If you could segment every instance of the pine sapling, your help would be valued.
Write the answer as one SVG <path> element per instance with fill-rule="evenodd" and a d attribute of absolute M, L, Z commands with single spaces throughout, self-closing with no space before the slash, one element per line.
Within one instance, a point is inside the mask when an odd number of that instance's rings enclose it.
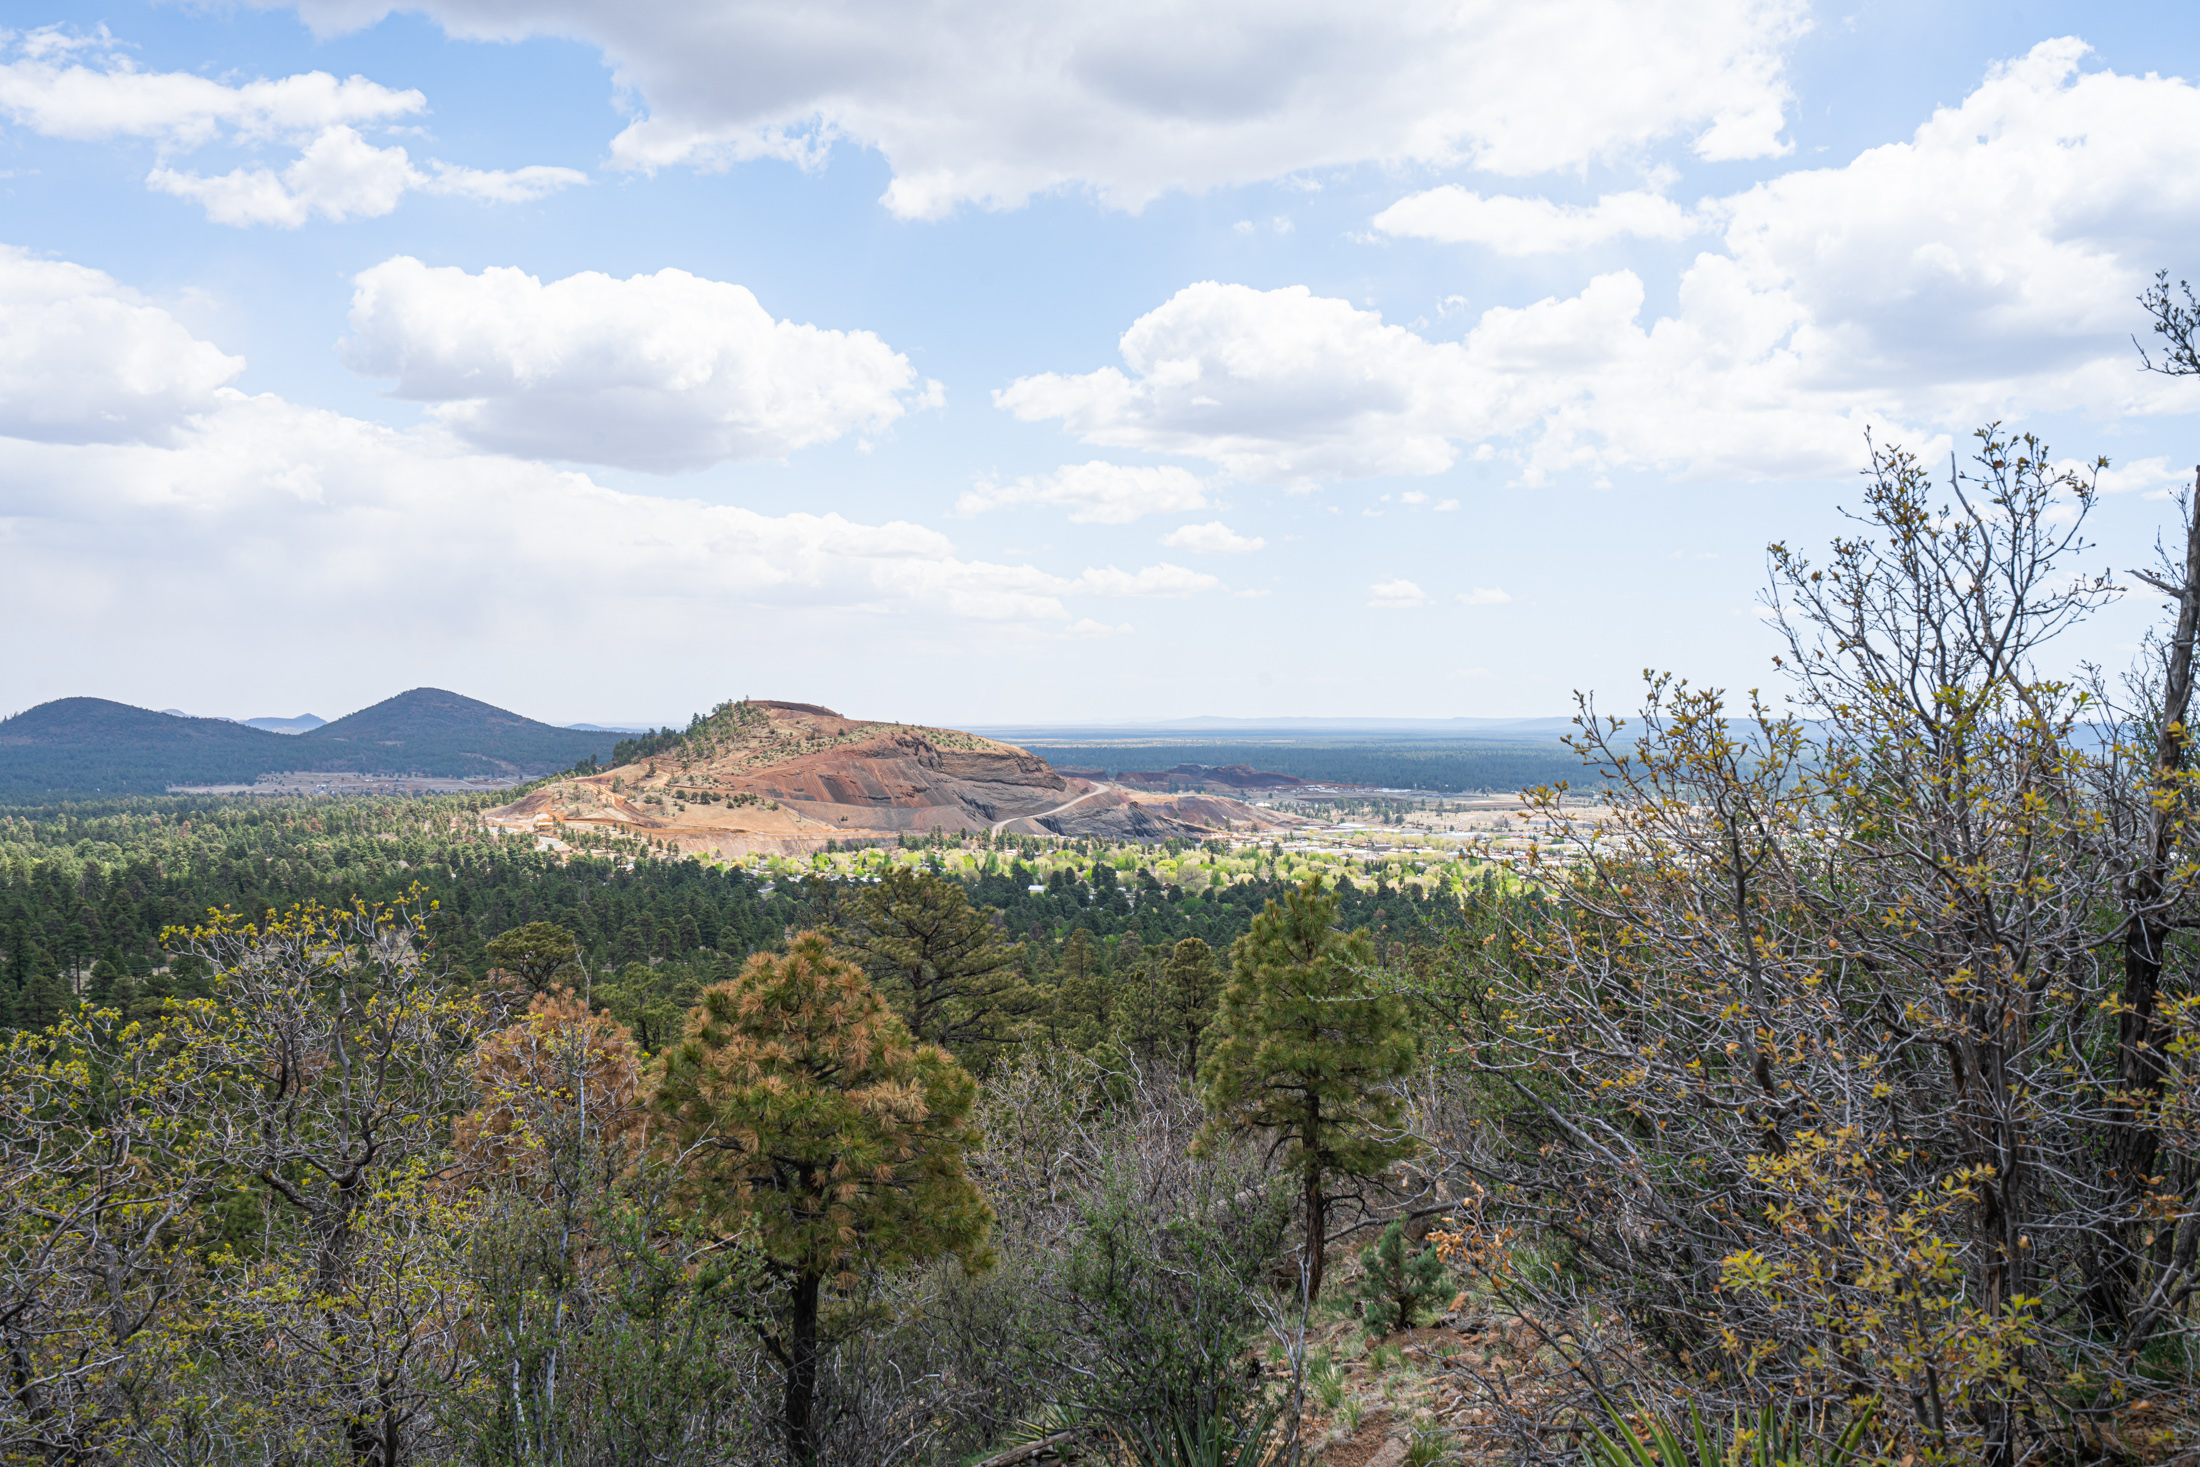
<path fill-rule="evenodd" d="M 1448 1289 L 1443 1263 L 1433 1245 L 1416 1253 L 1409 1251 L 1402 1224 L 1393 1222 L 1360 1256 L 1364 1273 L 1359 1292 L 1365 1328 L 1372 1337 L 1412 1327 L 1417 1317 L 1431 1309 Z"/>

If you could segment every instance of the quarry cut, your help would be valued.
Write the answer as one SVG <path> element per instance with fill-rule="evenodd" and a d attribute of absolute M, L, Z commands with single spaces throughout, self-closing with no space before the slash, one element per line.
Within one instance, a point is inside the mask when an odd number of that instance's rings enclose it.
<path fill-rule="evenodd" d="M 558 779 L 483 817 L 493 829 L 528 830 L 550 839 L 583 829 L 648 838 L 692 854 L 805 854 L 835 842 L 873 845 L 908 835 L 994 833 L 1115 840 L 1196 839 L 1277 828 L 1291 820 L 1223 796 L 1154 794 L 1062 772 L 1020 747 L 954 729 L 851 719 L 818 705 L 774 700 L 744 700 L 723 705 L 668 746 L 615 768 Z"/>

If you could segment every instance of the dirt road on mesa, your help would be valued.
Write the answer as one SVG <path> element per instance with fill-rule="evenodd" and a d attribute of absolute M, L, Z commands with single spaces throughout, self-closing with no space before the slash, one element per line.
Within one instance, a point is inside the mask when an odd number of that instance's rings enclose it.
<path fill-rule="evenodd" d="M 1103 782 L 1096 788 L 1066 802 L 1046 810 L 997 822 L 990 827 L 991 832 L 997 834 L 1008 824 L 1015 820 L 1026 819 L 1038 822 L 1072 808 L 1101 794 L 1115 790 L 1117 786 Z"/>

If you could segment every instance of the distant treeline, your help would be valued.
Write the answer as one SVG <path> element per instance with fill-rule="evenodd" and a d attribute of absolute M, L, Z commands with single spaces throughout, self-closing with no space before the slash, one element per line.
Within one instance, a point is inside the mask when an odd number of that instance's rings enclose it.
<path fill-rule="evenodd" d="M 1578 785 L 1587 781 L 1580 759 L 1559 742 L 1407 741 L 1326 742 L 1295 741 L 1270 743 L 1068 744 L 1029 743 L 1023 746 L 1058 766 L 1102 769 L 1111 775 L 1128 771 L 1167 770 L 1182 762 L 1220 766 L 1240 763 L 1314 782 L 1450 792 L 1479 790 L 1508 791 L 1566 780 Z"/>

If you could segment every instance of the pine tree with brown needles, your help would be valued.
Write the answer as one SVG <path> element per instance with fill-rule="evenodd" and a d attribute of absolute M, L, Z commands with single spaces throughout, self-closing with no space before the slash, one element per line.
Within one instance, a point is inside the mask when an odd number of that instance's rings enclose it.
<path fill-rule="evenodd" d="M 686 1037 L 661 1056 L 654 1097 L 662 1144 L 682 1160 L 687 1206 L 728 1233 L 749 1229 L 785 1286 L 784 1307 L 764 1332 L 764 1344 L 785 1375 L 783 1426 L 793 1467 L 815 1463 L 820 1443 L 813 1405 L 820 1364 L 833 1343 L 820 1333 L 820 1304 L 828 1285 L 847 1290 L 864 1270 L 898 1267 L 952 1254 L 972 1269 L 991 1262 L 985 1240 L 992 1213 L 964 1171 L 964 1154 L 980 1140 L 970 1118 L 976 1083 L 942 1048 L 917 1042 L 863 973 L 815 932 L 798 935 L 784 954 L 757 954 L 736 979 L 706 989 L 689 1016 Z"/>

